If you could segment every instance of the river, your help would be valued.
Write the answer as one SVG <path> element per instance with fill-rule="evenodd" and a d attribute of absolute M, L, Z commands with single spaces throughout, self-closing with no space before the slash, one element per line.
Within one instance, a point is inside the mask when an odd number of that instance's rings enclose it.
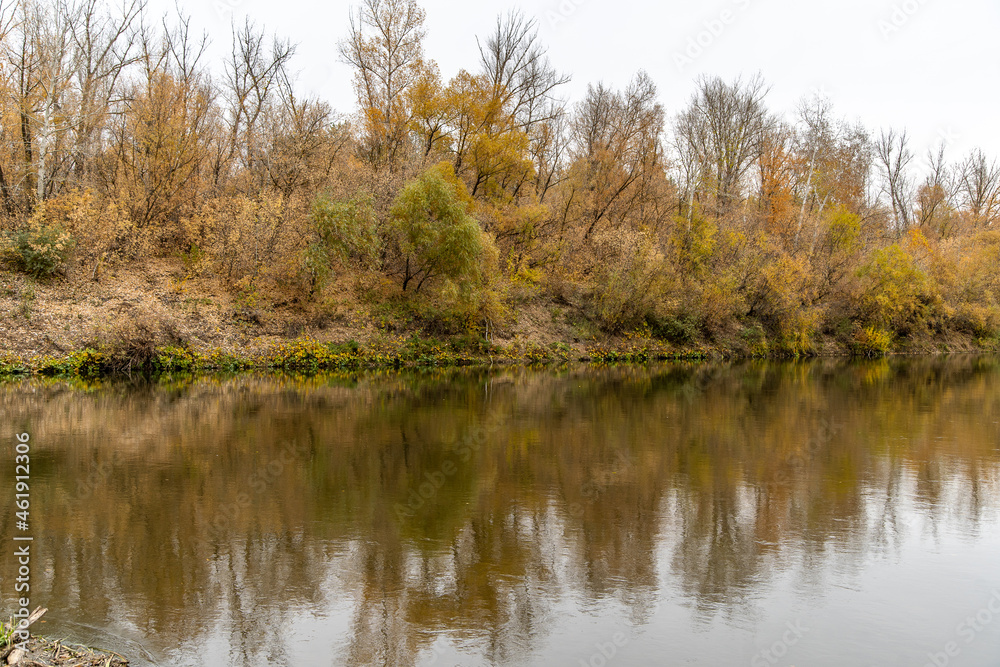
<path fill-rule="evenodd" d="M 666 665 L 989 667 L 1000 665 L 1000 361 L 986 357 L 864 361 L 700 363 L 604 368 L 440 370 L 303 377 L 241 375 L 97 383 L 24 380 L 0 385 L 0 417 L 9 463 L 0 477 L 0 497 L 11 499 L 0 520 L 6 556 L 0 561 L 4 615 L 14 608 L 14 434 L 31 437 L 31 600 L 50 609 L 38 633 L 119 650 L 139 665 L 503 665 L 591 667 Z"/>

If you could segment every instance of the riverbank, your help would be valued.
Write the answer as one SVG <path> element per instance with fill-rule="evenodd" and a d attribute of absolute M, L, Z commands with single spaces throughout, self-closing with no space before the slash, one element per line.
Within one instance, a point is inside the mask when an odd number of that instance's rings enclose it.
<path fill-rule="evenodd" d="M 0 622 L 0 665 L 20 665 L 26 667 L 44 666 L 55 667 L 128 667 L 128 659 L 112 651 L 100 651 L 85 646 L 58 640 L 51 640 L 31 634 L 30 627 L 44 616 L 48 609 L 38 606 L 31 614 L 16 623 L 13 618 L 7 623 Z"/>
<path fill-rule="evenodd" d="M 309 372 L 322 370 L 435 366 L 560 363 L 570 361 L 622 363 L 677 359 L 905 354 L 971 353 L 997 351 L 997 341 L 977 339 L 965 333 L 943 332 L 890 340 L 867 339 L 868 333 L 849 326 L 791 345 L 773 340 L 755 323 L 710 335 L 688 321 L 677 321 L 614 334 L 603 331 L 589 315 L 586 290 L 564 286 L 557 296 L 543 289 L 525 289 L 511 297 L 509 321 L 500 326 L 457 331 L 389 303 L 367 303 L 356 297 L 356 286 L 345 286 L 339 300 L 305 303 L 294 300 L 249 301 L 229 293 L 211 275 L 189 275 L 180 259 L 161 258 L 109 272 L 97 282 L 75 272 L 56 281 L 40 282 L 14 272 L 0 271 L 0 376 L 38 375 L 91 377 L 118 373 L 229 371 L 272 369 Z"/>
<path fill-rule="evenodd" d="M 90 378 L 119 374 L 146 373 L 151 374 L 172 373 L 261 371 L 265 370 L 299 372 L 399 368 L 559 364 L 568 362 L 615 363 L 641 363 L 653 361 L 725 358 L 726 352 L 709 348 L 676 350 L 648 341 L 637 341 L 630 345 L 612 348 L 596 347 L 587 351 L 582 357 L 574 356 L 570 347 L 566 344 L 501 346 L 487 341 L 464 338 L 437 340 L 414 337 L 392 338 L 362 346 L 355 341 L 340 343 L 303 339 L 279 343 L 264 351 L 250 351 L 242 354 L 218 349 L 202 351 L 176 346 L 136 347 L 105 350 L 89 348 L 60 355 L 46 355 L 27 358 L 8 356 L 0 359 L 0 378 L 36 375 L 48 377 L 73 377 Z"/>
<path fill-rule="evenodd" d="M 11 654 L 19 649 L 8 647 L 0 649 L 0 660 L 5 664 L 14 664 L 29 667 L 37 665 L 46 665 L 50 667 L 128 667 L 129 663 L 125 657 L 112 652 L 104 652 L 75 644 L 33 636 L 25 643 L 26 651 L 16 657 L 17 662 L 8 663 Z"/>
<path fill-rule="evenodd" d="M 713 347 L 675 348 L 664 342 L 638 336 L 630 340 L 614 340 L 586 348 L 579 356 L 572 347 L 565 343 L 503 345 L 466 337 L 426 339 L 414 335 L 387 337 L 362 345 L 353 340 L 341 343 L 307 338 L 278 342 L 268 348 L 238 352 L 220 349 L 199 350 L 177 345 L 150 346 L 147 339 L 108 349 L 86 348 L 61 354 L 24 357 L 8 354 L 0 357 L 0 379 L 30 376 L 88 378 L 116 375 L 221 372 L 278 371 L 306 373 L 341 370 L 364 370 L 436 367 L 522 365 L 547 365 L 577 362 L 598 364 L 643 363 L 656 361 L 755 358 L 790 358 L 779 353 L 770 355 Z M 996 351 L 953 340 L 937 348 L 927 347 L 911 350 L 907 354 L 986 353 Z M 825 350 L 799 357 L 852 356 L 850 351 L 830 343 Z"/>

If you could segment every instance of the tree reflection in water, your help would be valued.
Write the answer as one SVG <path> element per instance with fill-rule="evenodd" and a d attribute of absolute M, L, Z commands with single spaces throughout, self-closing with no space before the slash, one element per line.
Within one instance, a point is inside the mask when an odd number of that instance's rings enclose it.
<path fill-rule="evenodd" d="M 0 409 L 9 428 L 32 433 L 37 565 L 33 589 L 58 617 L 145 637 L 155 650 L 184 662 L 202 650 L 232 664 L 291 663 L 304 644 L 354 665 L 408 665 L 431 662 L 444 641 L 457 654 L 492 663 L 522 664 L 579 609 L 621 607 L 629 626 L 642 627 L 662 602 L 691 607 L 694 621 L 744 624 L 772 577 L 801 563 L 801 589 L 823 591 L 829 567 L 860 568 L 873 557 L 892 557 L 915 530 L 930 539 L 948 529 L 973 539 L 997 511 L 1000 374 L 995 360 L 952 360 L 716 364 L 561 370 L 446 371 L 350 376 L 198 378 L 144 385 L 75 386 L 34 380 L 0 386 Z M 14 527 L 5 515 L 2 538 L 9 540 Z"/>

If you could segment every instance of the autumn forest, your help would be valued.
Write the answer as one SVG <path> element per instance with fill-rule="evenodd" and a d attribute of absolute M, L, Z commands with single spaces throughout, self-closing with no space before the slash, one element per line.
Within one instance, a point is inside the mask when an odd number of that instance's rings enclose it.
<path fill-rule="evenodd" d="M 250 22 L 234 24 L 226 63 L 209 62 L 201 29 L 183 16 L 154 17 L 139 0 L 115 8 L 96 0 L 0 3 L 0 272 L 13 300 L 30 281 L 51 296 L 110 284 L 156 260 L 173 263 L 179 278 L 212 282 L 227 305 L 223 320 L 261 321 L 280 312 L 306 323 L 288 335 L 316 334 L 330 323 L 374 322 L 385 330 L 510 340 L 532 307 L 573 323 L 575 343 L 639 336 L 680 348 L 706 344 L 750 354 L 803 355 L 836 350 L 868 355 L 947 345 L 993 349 L 1000 333 L 1000 163 L 978 150 L 950 162 L 944 150 L 918 155 L 904 127 L 870 129 L 841 119 L 830 100 L 806 95 L 791 116 L 769 111 L 767 73 L 693 80 L 687 106 L 668 110 L 658 100 L 657 83 L 640 69 L 622 89 L 594 82 L 579 100 L 563 92 L 571 74 L 549 58 L 532 15 L 500 14 L 491 33 L 470 37 L 479 59 L 447 79 L 424 48 L 425 13 L 415 0 L 361 0 L 332 32 L 330 57 L 353 67 L 357 108 L 343 111 L 299 92 L 294 79 L 295 45 Z"/>

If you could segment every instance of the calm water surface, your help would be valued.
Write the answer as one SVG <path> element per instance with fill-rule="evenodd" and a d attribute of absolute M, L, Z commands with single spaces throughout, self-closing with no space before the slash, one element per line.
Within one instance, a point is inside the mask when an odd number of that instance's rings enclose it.
<path fill-rule="evenodd" d="M 945 360 L 677 365 L 616 369 L 460 371 L 309 378 L 203 378 L 146 385 L 78 385 L 33 381 L 0 385 L 0 421 L 8 470 L 0 475 L 0 497 L 13 499 L 13 434 L 32 434 L 32 602 L 50 607 L 41 633 L 95 644 L 128 654 L 137 665 L 531 665 L 581 667 L 666 665 L 998 667 L 1000 657 L 1000 361 L 964 358 Z M 8 546 L 0 563 L 4 616 L 13 608 L 14 549 Z M 11 509 L 0 512 L 0 540 L 11 546 L 15 520 Z"/>

